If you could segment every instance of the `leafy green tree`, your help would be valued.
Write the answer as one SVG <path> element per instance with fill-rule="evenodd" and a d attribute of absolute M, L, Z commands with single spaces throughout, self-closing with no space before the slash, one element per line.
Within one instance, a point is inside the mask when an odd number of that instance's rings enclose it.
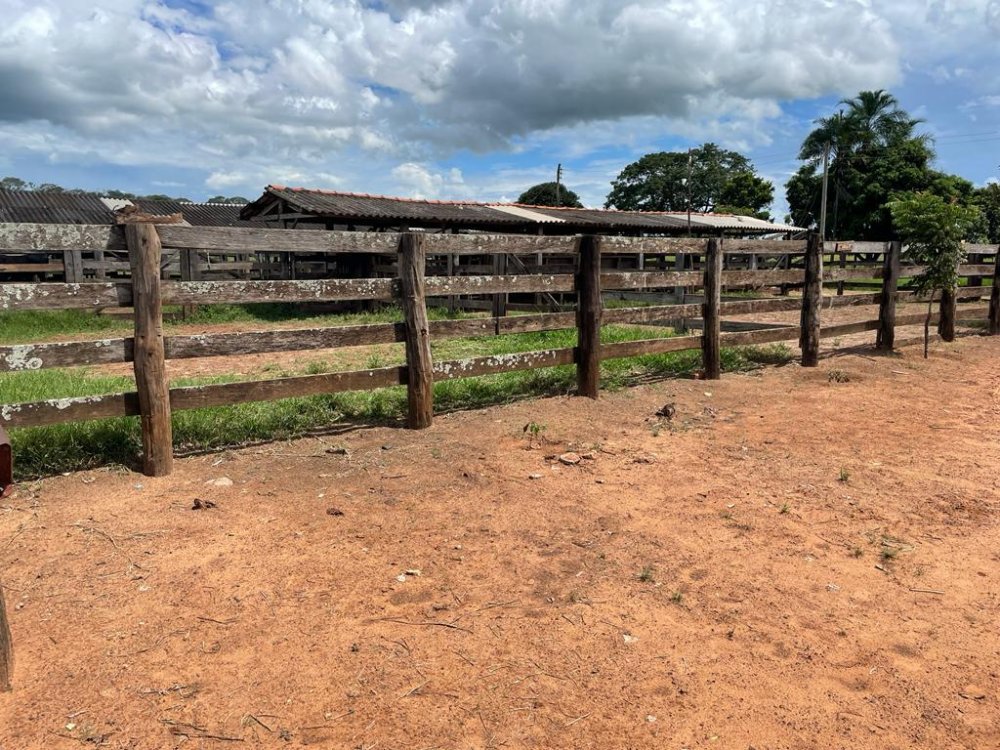
<path fill-rule="evenodd" d="M 774 187 L 772 183 L 758 176 L 752 172 L 740 172 L 728 180 L 724 186 L 718 203 L 714 208 L 716 212 L 748 215 L 767 220 L 771 218 L 770 213 L 762 208 L 773 203 L 774 193 Z"/>
<path fill-rule="evenodd" d="M 23 191 L 31 189 L 31 184 L 20 178 L 11 176 L 0 179 L 0 189 L 12 191 Z"/>
<path fill-rule="evenodd" d="M 579 208 L 583 207 L 577 194 L 563 185 L 559 185 L 558 200 L 556 196 L 556 181 L 537 184 L 522 193 L 517 199 L 517 203 L 528 205 L 560 207 L 572 207 Z"/>
<path fill-rule="evenodd" d="M 626 210 L 665 211 L 682 211 L 687 209 L 690 201 L 691 211 L 706 212 L 716 210 L 721 206 L 728 206 L 760 213 L 773 199 L 773 185 L 757 176 L 750 160 L 737 152 L 723 149 L 712 143 L 707 143 L 691 151 L 690 162 L 688 152 L 662 152 L 647 154 L 637 161 L 626 166 L 613 182 L 604 207 Z"/>
<path fill-rule="evenodd" d="M 982 219 L 984 239 L 989 243 L 1000 244 L 1000 183 L 991 183 L 983 188 L 976 190 L 971 201 L 979 208 Z"/>
<path fill-rule="evenodd" d="M 786 196 L 792 221 L 799 226 L 817 226 L 821 212 L 821 167 L 824 151 L 829 148 L 829 184 L 827 238 L 884 240 L 891 236 L 894 224 L 887 204 L 897 195 L 916 192 L 928 192 L 964 205 L 973 203 L 973 185 L 962 178 L 938 172 L 931 167 L 934 155 L 928 137 L 915 131 L 922 120 L 911 117 L 887 91 L 861 91 L 855 98 L 841 100 L 841 109 L 833 116 L 820 119 L 804 141 L 798 157 L 807 163 L 786 183 Z M 968 228 L 969 240 L 983 233 L 981 224 Z"/>
<path fill-rule="evenodd" d="M 955 295 L 959 280 L 958 266 L 966 259 L 962 241 L 978 218 L 978 209 L 973 206 L 964 206 L 928 192 L 923 192 L 895 199 L 888 204 L 893 223 L 899 237 L 907 246 L 907 256 L 925 269 L 911 281 L 912 288 L 920 295 L 928 295 L 928 309 L 925 324 L 925 337 L 924 356 L 928 355 L 929 325 L 935 291 L 942 293 L 942 318 L 940 330 L 946 341 L 953 338 Z"/>

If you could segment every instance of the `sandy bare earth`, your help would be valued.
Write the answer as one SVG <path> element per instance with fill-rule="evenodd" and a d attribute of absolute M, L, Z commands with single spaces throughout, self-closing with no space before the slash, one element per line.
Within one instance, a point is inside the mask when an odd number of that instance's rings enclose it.
<path fill-rule="evenodd" d="M 791 365 L 710 382 L 666 381 L 586 399 L 554 398 L 441 417 L 423 433 L 381 428 L 180 460 L 172 477 L 155 480 L 120 471 L 77 474 L 23 486 L 0 504 L 0 575 L 6 588 L 16 651 L 15 692 L 0 696 L 0 748 L 328 747 L 333 748 L 714 748 L 799 749 L 999 748 L 1000 737 L 1000 340 L 976 336 L 934 346 L 928 362 L 911 346 L 895 358 L 856 353 L 827 357 L 815 371 Z M 577 466 L 551 459 L 569 449 L 585 456 Z M 522 430 L 530 421 L 545 427 L 533 446 Z M 671 420 L 654 416 L 668 402 L 677 409 Z"/>

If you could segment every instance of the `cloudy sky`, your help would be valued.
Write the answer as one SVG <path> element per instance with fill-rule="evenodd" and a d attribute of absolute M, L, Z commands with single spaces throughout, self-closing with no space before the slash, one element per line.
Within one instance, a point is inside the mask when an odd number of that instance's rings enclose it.
<path fill-rule="evenodd" d="M 680 149 L 709 140 L 745 152 L 778 186 L 796 169 L 795 152 L 814 118 L 832 113 L 839 99 L 867 88 L 889 88 L 935 137 L 939 166 L 981 184 L 1000 174 L 1000 0 L 367 0 L 0 0 L 0 174 L 75 187 L 166 193 L 198 200 L 216 194 L 257 196 L 268 182 L 354 191 L 441 198 L 510 199 L 564 165 L 566 182 L 590 205 L 602 204 L 611 179 L 629 162 L 650 151 Z"/>

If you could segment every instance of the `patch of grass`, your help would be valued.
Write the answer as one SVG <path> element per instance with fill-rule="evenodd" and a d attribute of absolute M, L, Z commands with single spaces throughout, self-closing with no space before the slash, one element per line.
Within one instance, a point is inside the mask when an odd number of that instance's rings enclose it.
<path fill-rule="evenodd" d="M 654 581 L 654 568 L 650 565 L 648 565 L 643 567 L 641 571 L 637 575 L 637 579 L 641 582 L 647 583 Z"/>
<path fill-rule="evenodd" d="M 850 473 L 845 467 L 841 467 L 839 473 L 838 480 L 842 483 L 848 483 L 850 479 Z"/>
<path fill-rule="evenodd" d="M 851 551 L 851 553 L 854 558 L 861 558 L 864 554 L 864 550 L 859 546 L 855 546 Z"/>
<path fill-rule="evenodd" d="M 676 591 L 672 592 L 669 598 L 672 603 L 678 604 L 682 603 L 683 599 L 683 593 L 677 589 Z"/>
<path fill-rule="evenodd" d="M 828 382 L 845 383 L 852 381 L 849 373 L 839 369 L 833 369 L 828 372 Z"/>
<path fill-rule="evenodd" d="M 779 514 L 784 515 L 790 513 L 790 507 L 788 503 L 783 503 L 779 509 Z"/>

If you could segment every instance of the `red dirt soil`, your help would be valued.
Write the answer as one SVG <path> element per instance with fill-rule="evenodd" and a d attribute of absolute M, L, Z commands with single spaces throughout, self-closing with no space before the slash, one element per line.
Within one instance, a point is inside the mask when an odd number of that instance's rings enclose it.
<path fill-rule="evenodd" d="M 1000 515 L 1000 340 L 976 336 L 934 346 L 926 362 L 915 345 L 890 358 L 858 353 L 826 357 L 814 371 L 791 365 L 711 382 L 669 381 L 601 395 L 601 399 L 553 398 L 440 417 L 427 432 L 379 429 L 179 460 L 174 475 L 157 480 L 115 471 L 74 474 L 22 486 L 0 506 L 0 570 L 7 593 L 16 656 L 14 693 L 0 695 L 0 748 L 312 746 L 338 748 L 660 748 L 855 749 L 1000 747 Z M 547 458 L 571 449 L 588 457 L 572 467 Z M 546 427 L 533 448 L 522 429 L 531 421 Z M 676 406 L 671 420 L 654 416 L 667 402 Z M 216 506 L 192 510 L 196 498 Z"/>

